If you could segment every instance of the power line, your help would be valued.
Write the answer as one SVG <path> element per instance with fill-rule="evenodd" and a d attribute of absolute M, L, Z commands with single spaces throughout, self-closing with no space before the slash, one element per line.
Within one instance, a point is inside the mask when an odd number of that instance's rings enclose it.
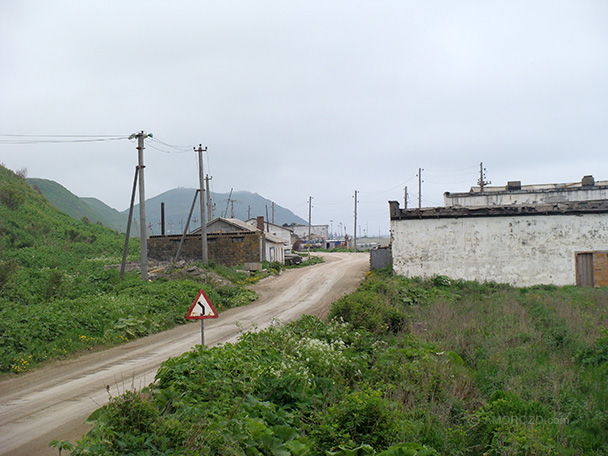
<path fill-rule="evenodd" d="M 12 137 L 37 138 L 112 138 L 116 137 L 127 138 L 129 137 L 125 135 L 53 135 L 31 134 L 0 134 L 0 138 L 2 136 Z"/>
<path fill-rule="evenodd" d="M 192 151 L 192 146 L 181 146 L 173 145 L 158 139 L 159 138 L 153 137 L 151 139 L 150 137 L 148 142 L 156 142 L 164 146 L 169 148 L 174 149 L 183 153 Z"/>
<path fill-rule="evenodd" d="M 82 143 L 99 142 L 125 140 L 129 138 L 128 136 L 124 135 L 69 135 L 26 135 L 0 134 L 0 144 L 13 145 L 43 144 L 56 143 Z"/>
<path fill-rule="evenodd" d="M 149 148 L 168 154 L 183 153 L 181 152 L 176 152 L 163 149 L 157 147 L 149 142 L 148 141 L 147 146 Z"/>

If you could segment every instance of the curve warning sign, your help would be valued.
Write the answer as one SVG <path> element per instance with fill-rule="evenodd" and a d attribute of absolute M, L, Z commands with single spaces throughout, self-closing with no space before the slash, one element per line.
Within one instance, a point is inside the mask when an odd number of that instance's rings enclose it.
<path fill-rule="evenodd" d="M 196 299 L 193 303 L 185 319 L 203 319 L 218 318 L 218 314 L 213 307 L 213 306 L 206 295 L 201 289 Z"/>

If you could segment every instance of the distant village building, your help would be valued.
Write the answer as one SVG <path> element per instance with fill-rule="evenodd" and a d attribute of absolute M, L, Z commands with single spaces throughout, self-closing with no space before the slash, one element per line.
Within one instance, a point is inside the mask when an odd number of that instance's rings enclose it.
<path fill-rule="evenodd" d="M 440 274 L 457 279 L 504 282 L 517 286 L 541 284 L 608 286 L 608 201 L 606 182 L 595 182 L 591 176 L 586 176 L 581 183 L 523 186 L 513 183 L 501 188 L 474 188 L 468 193 L 445 194 L 446 206 L 417 209 L 401 209 L 396 201 L 389 202 L 390 209 L 393 270 L 400 275 L 429 277 Z"/>
<path fill-rule="evenodd" d="M 279 237 L 241 220 L 232 218 L 222 218 L 220 217 L 207 224 L 207 233 L 224 233 L 255 232 L 262 232 L 261 256 L 259 261 L 279 262 L 284 263 L 285 250 L 289 248 L 287 242 L 283 239 Z M 261 222 L 263 225 L 263 217 L 261 217 Z M 193 234 L 197 233 L 194 229 Z M 198 228 L 199 233 L 201 228 Z"/>
<path fill-rule="evenodd" d="M 264 261 L 284 263 L 285 252 L 288 247 L 286 242 L 282 239 L 269 233 L 266 233 L 247 223 L 237 219 L 217 218 L 207 224 L 207 235 L 208 259 L 222 265 L 232 266 L 247 263 L 260 263 Z M 148 257 L 163 261 L 172 261 L 175 257 L 182 239 L 182 235 L 171 235 L 167 236 L 151 236 L 148 240 Z M 180 258 L 192 261 L 200 260 L 202 256 L 201 228 L 199 227 L 184 237 Z"/>
<path fill-rule="evenodd" d="M 250 225 L 255 227 L 264 232 L 269 233 L 278 238 L 282 239 L 287 245 L 286 249 L 291 250 L 293 246 L 297 239 L 297 237 L 293 231 L 293 230 L 288 227 L 273 224 L 264 220 L 264 217 L 259 217 L 255 218 L 247 219 L 246 223 Z"/>
<path fill-rule="evenodd" d="M 315 243 L 323 241 L 329 239 L 329 225 L 310 225 L 310 240 Z M 294 224 L 286 226 L 291 229 L 298 238 L 302 240 L 308 241 L 309 231 L 309 225 L 301 225 Z"/>

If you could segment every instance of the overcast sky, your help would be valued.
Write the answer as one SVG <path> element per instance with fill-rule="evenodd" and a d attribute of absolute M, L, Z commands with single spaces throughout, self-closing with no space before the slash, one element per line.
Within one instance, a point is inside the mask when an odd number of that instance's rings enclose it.
<path fill-rule="evenodd" d="M 579 181 L 585 174 L 608 180 L 608 2 L 604 0 L 404 1 L 272 1 L 0 0 L 0 162 L 12 170 L 28 168 L 28 176 L 55 180 L 77 195 L 96 197 L 120 211 L 128 207 L 137 155 L 136 144 L 127 140 L 53 143 L 19 135 L 127 136 L 142 129 L 155 135 L 145 149 L 146 197 L 151 197 L 176 187 L 196 187 L 199 179 L 193 145 L 208 145 L 205 167 L 213 177 L 213 191 L 245 190 L 258 193 L 308 219 L 308 197 L 313 196 L 312 223 L 342 225 L 352 234 L 355 189 L 359 191 L 359 225 L 371 235 L 389 233 L 388 199 L 401 201 L 407 184 L 412 207 L 418 205 L 418 168 L 423 168 L 422 206 L 443 205 L 443 191 L 466 191 L 478 181 L 480 161 L 487 169 L 487 179 L 497 186 L 516 179 L 524 184 Z"/>

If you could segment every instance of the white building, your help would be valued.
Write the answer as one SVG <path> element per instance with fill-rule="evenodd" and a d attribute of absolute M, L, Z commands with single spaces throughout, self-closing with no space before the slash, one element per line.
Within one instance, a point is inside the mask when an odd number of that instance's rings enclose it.
<path fill-rule="evenodd" d="M 329 239 L 329 225 L 310 225 L 310 236 L 312 241 L 315 242 L 323 241 Z M 288 227 L 293 230 L 294 234 L 300 239 L 304 240 L 308 240 L 309 230 L 309 225 L 299 225 L 293 224 Z"/>
<path fill-rule="evenodd" d="M 269 222 L 264 221 L 264 217 L 261 216 L 256 218 L 252 218 L 246 221 L 246 223 L 274 236 L 283 240 L 286 244 L 289 251 L 298 238 L 289 227 L 279 226 Z"/>
<path fill-rule="evenodd" d="M 593 176 L 584 176 L 581 182 L 571 183 L 526 185 L 522 186 L 520 181 L 508 182 L 506 186 L 496 186 L 472 187 L 469 192 L 456 193 L 444 192 L 444 206 L 451 206 L 478 207 L 495 206 L 522 205 L 552 204 L 566 202 L 608 200 L 608 181 L 595 181 Z"/>
<path fill-rule="evenodd" d="M 398 275 L 427 277 L 442 275 L 457 279 L 504 282 L 517 286 L 526 286 L 538 284 L 572 285 L 576 284 L 600 286 L 608 285 L 608 198 L 548 204 L 538 204 L 478 205 L 477 194 L 470 199 L 460 200 L 459 206 L 412 209 L 401 209 L 396 201 L 390 202 L 393 269 Z M 558 194 L 543 190 L 539 193 L 550 198 Z M 529 197 L 534 199 L 539 192 L 534 191 Z M 526 201 L 526 194 L 519 201 Z M 576 194 L 581 196 L 587 189 Z M 573 196 L 566 189 L 566 195 Z"/>

